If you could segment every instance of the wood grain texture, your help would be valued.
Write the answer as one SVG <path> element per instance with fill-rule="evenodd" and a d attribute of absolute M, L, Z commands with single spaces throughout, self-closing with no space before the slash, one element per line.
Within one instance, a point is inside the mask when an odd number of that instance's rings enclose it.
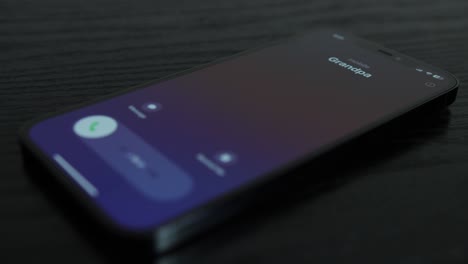
<path fill-rule="evenodd" d="M 462 82 L 457 100 L 446 113 L 435 114 L 429 124 L 417 126 L 396 136 L 385 139 L 395 151 L 391 156 L 384 147 L 368 165 L 364 160 L 355 180 L 318 197 L 308 197 L 287 209 L 242 225 L 235 225 L 204 237 L 178 251 L 154 261 L 164 263 L 285 263 L 466 263 L 468 259 L 468 162 L 468 90 L 465 84 L 468 78 L 468 16 L 468 0 L 439 1 L 423 0 L 397 1 L 280 0 L 206 1 L 163 1 L 83 0 L 79 1 L 47 0 L 38 1 L 4 0 L 0 2 L 0 142 L 1 167 L 0 182 L 0 262 L 5 263 L 28 262 L 51 263 L 97 263 L 110 261 L 105 255 L 82 235 L 80 229 L 65 219 L 63 215 L 26 176 L 21 154 L 16 139 L 18 128 L 26 121 L 41 115 L 140 83 L 176 72 L 274 40 L 321 26 L 330 26 L 345 29 L 448 70 L 456 75 Z"/>

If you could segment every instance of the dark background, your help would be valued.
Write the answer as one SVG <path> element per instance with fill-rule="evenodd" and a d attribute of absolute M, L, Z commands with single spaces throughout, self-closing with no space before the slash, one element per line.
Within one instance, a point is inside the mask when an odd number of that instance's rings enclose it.
<path fill-rule="evenodd" d="M 322 26 L 330 26 L 347 30 L 443 68 L 455 74 L 462 82 L 457 100 L 448 110 L 433 114 L 392 135 L 381 139 L 374 148 L 356 148 L 356 155 L 350 155 L 352 180 L 321 193 L 301 190 L 300 198 L 261 209 L 251 216 L 247 214 L 156 261 L 162 263 L 202 262 L 207 263 L 355 263 L 466 263 L 468 259 L 468 150 L 467 146 L 468 118 L 467 88 L 464 83 L 468 77 L 468 67 L 465 61 L 468 57 L 468 4 L 467 0 L 443 1 L 414 0 L 410 1 L 306 1 L 302 0 L 196 1 L 124 1 L 2 0 L 0 4 L 0 141 L 1 168 L 0 181 L 0 262 L 79 263 L 96 263 L 107 261 L 128 260 L 139 254 L 133 249 L 113 247 L 111 241 L 94 234 L 99 233 L 80 211 L 75 211 L 65 198 L 51 198 L 50 191 L 33 181 L 45 175 L 39 172 L 26 173 L 16 135 L 19 128 L 26 121 L 41 115 L 140 83 L 192 67 L 212 60 Z M 293 196 L 297 193 L 292 189 L 278 195 Z M 348 174 L 348 169 L 345 165 L 340 174 Z M 124 250 L 126 257 L 118 257 Z"/>

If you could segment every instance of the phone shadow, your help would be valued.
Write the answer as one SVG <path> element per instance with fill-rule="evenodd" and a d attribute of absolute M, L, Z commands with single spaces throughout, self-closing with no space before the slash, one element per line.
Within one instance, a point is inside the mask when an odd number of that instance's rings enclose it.
<path fill-rule="evenodd" d="M 261 194 L 253 197 L 249 203 L 248 208 L 180 246 L 164 254 L 156 256 L 153 252 L 151 240 L 131 238 L 115 234 L 89 214 L 88 210 L 63 189 L 60 185 L 28 151 L 23 151 L 25 171 L 30 181 L 40 189 L 46 199 L 57 209 L 76 231 L 95 251 L 105 262 L 132 263 L 192 263 L 204 259 L 207 264 L 214 249 L 222 247 L 225 253 L 235 249 L 236 241 L 242 241 L 243 237 L 255 234 L 255 229 L 277 219 L 306 204 L 312 203 L 323 194 L 338 190 L 349 182 L 365 176 L 367 170 L 380 166 L 420 145 L 441 136 L 446 132 L 450 119 L 450 111 L 446 109 L 434 114 L 424 110 L 419 110 L 396 120 L 358 138 L 288 173 L 287 183 L 284 179 L 263 190 Z M 218 261 L 213 257 L 213 262 Z"/>

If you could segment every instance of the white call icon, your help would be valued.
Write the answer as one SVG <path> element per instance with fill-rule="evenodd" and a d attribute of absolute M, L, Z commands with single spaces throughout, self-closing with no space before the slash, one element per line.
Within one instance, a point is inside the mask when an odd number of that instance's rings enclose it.
<path fill-rule="evenodd" d="M 74 132 L 79 136 L 84 138 L 93 139 L 102 138 L 110 135 L 116 131 L 118 125 L 116 120 L 110 117 L 102 115 L 95 115 L 91 116 L 88 116 L 81 119 L 76 122 L 73 127 Z"/>

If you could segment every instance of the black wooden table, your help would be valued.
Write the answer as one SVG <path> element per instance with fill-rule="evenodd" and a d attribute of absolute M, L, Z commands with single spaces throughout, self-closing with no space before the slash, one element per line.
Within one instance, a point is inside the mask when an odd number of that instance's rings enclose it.
<path fill-rule="evenodd" d="M 446 111 L 438 113 L 400 133 L 382 139 L 382 145 L 359 161 L 352 180 L 319 195 L 309 194 L 295 201 L 279 205 L 280 209 L 270 208 L 252 218 L 246 216 L 156 261 L 162 263 L 202 262 L 209 263 L 466 263 L 468 259 L 468 92 L 464 83 L 468 77 L 468 21 L 466 0 L 442 1 L 415 0 L 407 1 L 327 1 L 294 0 L 202 1 L 42 0 L 5 0 L 0 2 L 0 146 L 1 165 L 0 184 L 0 262 L 69 263 L 98 263 L 108 261 L 142 259 L 133 249 L 113 248 L 111 241 L 93 237 L 96 231 L 80 213 L 67 212 L 67 200 L 60 206 L 49 197 L 48 190 L 40 187 L 31 179 L 42 175 L 27 175 L 16 136 L 18 128 L 29 119 L 130 86 L 176 72 L 274 40 L 321 26 L 331 26 L 345 29 L 451 71 L 462 80 L 457 101 Z"/>

